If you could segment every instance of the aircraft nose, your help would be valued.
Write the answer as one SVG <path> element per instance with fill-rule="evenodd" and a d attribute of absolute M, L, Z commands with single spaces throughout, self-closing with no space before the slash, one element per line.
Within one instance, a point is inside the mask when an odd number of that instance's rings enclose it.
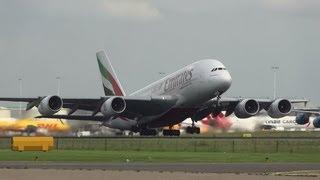
<path fill-rule="evenodd" d="M 220 78 L 219 89 L 220 92 L 223 93 L 229 89 L 232 83 L 232 79 L 230 73 L 227 71 L 225 71 L 225 72 L 221 74 Z"/>

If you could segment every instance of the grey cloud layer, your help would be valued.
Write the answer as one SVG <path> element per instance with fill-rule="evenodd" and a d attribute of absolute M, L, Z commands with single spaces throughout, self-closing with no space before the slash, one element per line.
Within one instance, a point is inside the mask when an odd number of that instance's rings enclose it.
<path fill-rule="evenodd" d="M 56 92 L 56 76 L 62 76 L 62 95 L 70 97 L 95 97 L 103 94 L 102 88 L 95 58 L 95 52 L 100 49 L 108 49 L 115 68 L 124 87 L 129 93 L 149 83 L 162 77 L 159 71 L 169 73 L 191 62 L 204 58 L 217 58 L 224 62 L 230 70 L 233 77 L 233 84 L 228 96 L 272 96 L 272 72 L 270 67 L 275 64 L 280 66 L 279 77 L 279 95 L 284 96 L 306 97 L 312 99 L 315 104 L 319 104 L 320 100 L 318 93 L 318 77 L 320 37 L 320 15 L 318 10 L 320 6 L 317 0 L 299 1 L 295 0 L 273 1 L 266 1 L 245 0 L 240 2 L 235 0 L 221 1 L 202 0 L 198 1 L 179 0 L 173 1 L 169 0 L 153 1 L 140 0 L 110 1 L 47 1 L 39 0 L 23 1 L 13 0 L 9 1 L 1 0 L 0 5 L 0 20 L 1 24 L 0 37 L 0 76 L 1 96 L 17 96 L 18 78 L 23 76 L 24 82 L 23 94 L 27 96 L 48 95 Z"/>

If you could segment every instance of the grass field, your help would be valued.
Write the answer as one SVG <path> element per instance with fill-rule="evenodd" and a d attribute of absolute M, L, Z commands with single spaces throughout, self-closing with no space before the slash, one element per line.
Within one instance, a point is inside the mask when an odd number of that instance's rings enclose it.
<path fill-rule="evenodd" d="M 179 162 L 208 163 L 229 163 L 252 162 L 264 162 L 268 163 L 285 162 L 320 162 L 320 155 L 313 153 L 308 154 L 290 153 L 231 153 L 187 152 L 157 152 L 139 151 L 141 152 L 133 151 L 92 151 L 56 150 L 48 152 L 14 152 L 10 150 L 0 150 L 0 161 L 44 161 L 67 162 L 150 162 L 154 163 L 161 162 L 175 163 Z"/>
<path fill-rule="evenodd" d="M 242 137 L 244 133 L 245 134 L 249 134 L 248 133 L 252 135 L 252 137 L 285 137 L 283 138 L 292 137 L 316 137 L 320 138 L 320 131 L 258 131 L 254 132 L 228 132 L 212 133 L 196 135 L 199 137 Z M 195 136 L 193 135 L 184 135 L 187 136 Z"/>
<path fill-rule="evenodd" d="M 119 138 L 55 138 L 55 150 L 48 152 L 14 152 L 10 150 L 11 141 L 10 138 L 0 138 L 0 161 L 56 161 L 63 162 L 67 161 L 86 162 L 159 162 L 185 162 L 228 163 L 232 162 L 236 163 L 245 162 L 265 162 L 269 163 L 276 162 L 320 162 L 320 142 L 318 138 L 288 139 L 283 138 L 279 139 L 247 138 L 240 138 L 242 134 L 229 134 L 238 138 L 202 138 L 198 136 L 195 138 L 140 138 L 133 137 Z M 311 133 L 307 132 L 290 134 L 287 134 L 288 137 L 318 137 L 319 133 Z M 266 137 L 265 132 L 258 134 L 254 134 L 253 137 Z"/>
<path fill-rule="evenodd" d="M 80 150 L 103 151 L 138 151 L 173 152 L 216 152 L 239 153 L 305 153 L 307 154 L 320 152 L 320 143 L 319 139 L 307 139 L 309 138 L 301 139 L 261 139 L 249 138 L 233 139 L 197 138 L 182 138 L 184 139 L 176 138 L 55 138 L 55 149 L 60 150 Z M 10 138 L 0 138 L 0 149 L 10 149 L 11 145 L 11 141 Z"/>

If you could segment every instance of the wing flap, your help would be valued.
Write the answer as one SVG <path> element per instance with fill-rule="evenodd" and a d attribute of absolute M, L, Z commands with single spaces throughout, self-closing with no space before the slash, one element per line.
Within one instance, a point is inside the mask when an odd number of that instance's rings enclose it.
<path fill-rule="evenodd" d="M 59 119 L 76 120 L 82 120 L 99 121 L 103 121 L 105 117 L 103 116 L 95 116 L 79 115 L 51 115 L 49 116 L 38 116 L 35 118 L 42 118 Z"/>

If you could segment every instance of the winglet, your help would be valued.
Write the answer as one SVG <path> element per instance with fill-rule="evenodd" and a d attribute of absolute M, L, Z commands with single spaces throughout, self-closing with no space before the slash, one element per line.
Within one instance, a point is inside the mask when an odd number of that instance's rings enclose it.
<path fill-rule="evenodd" d="M 100 51 L 96 53 L 98 64 L 101 76 L 105 94 L 107 96 L 115 95 L 120 96 L 125 96 L 125 93 L 117 77 L 115 72 L 107 55 L 105 52 L 106 51 Z"/>

